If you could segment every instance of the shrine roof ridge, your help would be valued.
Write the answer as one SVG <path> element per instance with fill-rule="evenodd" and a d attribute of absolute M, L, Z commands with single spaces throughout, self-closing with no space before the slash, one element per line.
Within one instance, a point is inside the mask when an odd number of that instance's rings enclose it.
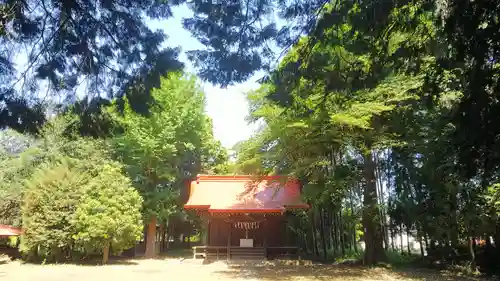
<path fill-rule="evenodd" d="M 255 180 L 289 180 L 294 181 L 298 180 L 296 177 L 284 175 L 216 175 L 198 174 L 196 177 L 196 181 L 229 181 L 240 180 L 244 181 Z"/>

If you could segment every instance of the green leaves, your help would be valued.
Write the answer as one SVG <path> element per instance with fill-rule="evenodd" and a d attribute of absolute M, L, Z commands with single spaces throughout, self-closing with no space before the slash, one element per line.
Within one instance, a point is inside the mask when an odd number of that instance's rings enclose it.
<path fill-rule="evenodd" d="M 101 172 L 89 182 L 72 218 L 72 224 L 75 229 L 75 233 L 72 237 L 75 241 L 75 246 L 83 249 L 88 253 L 101 253 L 104 247 L 107 243 L 111 243 L 112 250 L 117 253 L 134 246 L 136 242 L 142 234 L 142 216 L 140 211 L 142 207 L 142 199 L 139 194 L 132 186 L 129 179 L 122 174 L 119 166 L 110 163 L 101 167 Z"/>
<path fill-rule="evenodd" d="M 132 110 L 130 101 L 126 100 L 123 115 L 114 109 L 111 113 L 124 130 L 123 134 L 117 135 L 113 140 L 116 157 L 126 165 L 126 170 L 134 185 L 144 199 L 144 216 L 154 215 L 166 218 L 177 206 L 177 199 L 181 189 L 184 185 L 184 180 L 193 177 L 200 172 L 206 172 L 226 161 L 227 155 L 220 145 L 213 137 L 211 121 L 205 113 L 205 97 L 195 78 L 178 73 L 172 73 L 168 77 L 161 78 L 161 87 L 152 92 L 153 101 L 148 116 L 139 114 Z"/>
<path fill-rule="evenodd" d="M 25 253 L 29 259 L 34 259 L 35 255 L 46 258 L 50 261 L 63 260 L 65 251 L 71 249 L 72 242 L 72 236 L 74 232 L 71 222 L 77 205 L 84 191 L 82 187 L 86 185 L 90 178 L 88 174 L 80 173 L 74 166 L 72 159 L 64 159 L 62 163 L 50 164 L 38 170 L 26 184 L 25 194 L 23 198 L 22 213 L 22 219 L 24 231 L 21 242 L 21 251 Z"/>
<path fill-rule="evenodd" d="M 132 186 L 129 179 L 122 174 L 123 167 L 118 163 L 106 158 L 101 142 L 87 139 L 79 139 L 73 142 L 67 140 L 64 146 L 58 148 L 60 155 L 51 155 L 48 161 L 37 167 L 33 175 L 24 180 L 21 214 L 24 232 L 22 238 L 21 249 L 26 255 L 28 259 L 44 258 L 48 261 L 60 261 L 70 258 L 72 254 L 79 252 L 85 255 L 102 252 L 105 243 L 110 242 L 116 252 L 132 247 L 142 232 L 141 210 L 142 204 L 142 199 Z M 72 152 L 60 153 L 72 147 Z"/>

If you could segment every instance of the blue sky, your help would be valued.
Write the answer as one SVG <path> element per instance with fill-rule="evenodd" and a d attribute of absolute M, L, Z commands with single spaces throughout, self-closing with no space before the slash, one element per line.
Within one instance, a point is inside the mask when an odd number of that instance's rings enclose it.
<path fill-rule="evenodd" d="M 245 93 L 258 87 L 256 80 L 261 76 L 257 75 L 245 82 L 223 89 L 208 83 L 202 84 L 207 97 L 207 113 L 213 119 L 214 129 L 214 135 L 225 147 L 230 148 L 239 141 L 248 139 L 256 128 L 255 126 L 248 125 L 244 119 L 248 112 L 248 105 L 245 98 Z M 182 27 L 182 18 L 189 17 L 192 13 L 187 7 L 183 6 L 174 9 L 174 17 L 165 21 L 149 21 L 148 24 L 152 29 L 163 29 L 169 37 L 166 43 L 169 46 L 177 46 L 182 48 L 182 53 L 179 59 L 186 64 L 186 71 L 194 73 L 193 67 L 188 60 L 185 54 L 186 51 L 204 48 L 191 34 Z"/>

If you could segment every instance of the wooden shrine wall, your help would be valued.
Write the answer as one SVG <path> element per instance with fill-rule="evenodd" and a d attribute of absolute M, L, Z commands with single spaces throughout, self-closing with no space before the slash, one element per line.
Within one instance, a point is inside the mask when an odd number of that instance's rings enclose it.
<path fill-rule="evenodd" d="M 266 236 L 268 246 L 271 247 L 288 246 L 286 236 L 286 216 L 276 216 L 272 215 L 265 218 L 267 222 L 261 222 L 259 228 L 248 230 L 248 239 L 254 239 L 254 247 L 264 247 L 264 236 Z M 227 222 L 228 218 L 220 218 L 214 217 L 210 219 L 210 223 L 208 237 L 208 245 L 213 246 L 227 246 L 229 231 L 231 231 L 231 246 L 239 246 L 239 239 L 244 238 L 246 233 L 244 229 L 230 227 L 230 223 Z M 265 219 L 256 217 L 255 220 L 260 221 Z M 240 221 L 236 218 L 232 218 L 233 221 Z"/>
<path fill-rule="evenodd" d="M 209 222 L 208 245 L 213 246 L 227 246 L 227 234 L 229 230 L 229 224 L 224 221 L 224 219 L 220 218 L 212 218 Z"/>

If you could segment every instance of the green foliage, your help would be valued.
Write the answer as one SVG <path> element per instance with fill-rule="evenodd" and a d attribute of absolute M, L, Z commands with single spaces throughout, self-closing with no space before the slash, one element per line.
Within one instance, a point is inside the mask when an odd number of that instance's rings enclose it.
<path fill-rule="evenodd" d="M 411 254 L 401 254 L 401 252 L 397 251 L 387 251 L 387 263 L 393 266 L 407 266 L 413 264 L 418 261 L 421 257 L 417 255 Z"/>
<path fill-rule="evenodd" d="M 82 255 L 89 255 L 102 252 L 105 245 L 110 243 L 114 252 L 118 253 L 124 249 L 132 247 L 142 233 L 141 208 L 142 199 L 134 189 L 127 178 L 122 175 L 120 165 L 109 161 L 104 164 L 95 163 L 92 167 L 84 160 L 66 157 L 60 161 L 40 167 L 26 183 L 22 206 L 22 219 L 24 232 L 22 236 L 21 251 L 25 253 L 28 259 L 35 259 L 42 258 L 47 261 L 61 261 L 72 257 L 78 252 Z"/>
<path fill-rule="evenodd" d="M 32 139 L 18 135 L 6 135 L 8 149 L 0 156 L 0 196 L 0 218 L 5 223 L 23 226 L 24 232 L 21 248 L 28 259 L 62 260 L 102 253 L 107 246 L 117 253 L 132 246 L 142 233 L 142 217 L 155 214 L 162 220 L 179 211 L 178 196 L 186 181 L 198 173 L 228 173 L 227 152 L 213 136 L 211 120 L 206 116 L 204 95 L 194 78 L 175 73 L 163 80 L 163 87 L 153 93 L 155 100 L 148 116 L 135 113 L 127 98 L 122 113 L 118 107 L 120 100 L 116 100 L 116 107 L 93 117 L 107 120 L 123 130 L 109 130 L 104 127 L 95 128 L 96 136 L 112 135 L 111 139 L 103 140 L 80 137 L 88 124 L 72 113 L 60 114 L 41 129 L 38 138 Z M 29 145 L 22 144 L 24 139 L 29 140 Z"/>
<path fill-rule="evenodd" d="M 113 251 L 118 252 L 132 246 L 142 232 L 141 211 L 142 199 L 133 188 L 128 178 L 123 175 L 123 166 L 111 159 L 108 147 L 103 141 L 77 137 L 67 132 L 68 122 L 73 116 L 60 116 L 45 126 L 36 146 L 8 160 L 13 164 L 12 171 L 3 171 L 6 182 L 11 184 L 11 190 L 2 189 L 12 198 L 13 206 L 21 206 L 20 211 L 11 214 L 12 218 L 17 220 L 24 230 L 21 241 L 21 250 L 29 260 L 59 261 L 103 252 L 103 241 L 110 242 Z M 1 162 L 7 166 L 10 162 Z"/>
<path fill-rule="evenodd" d="M 84 249 L 86 253 L 102 253 L 103 248 L 109 243 L 114 253 L 119 253 L 123 250 L 133 247 L 140 237 L 142 233 L 142 224 L 140 211 L 142 206 L 142 199 L 132 186 L 129 180 L 121 172 L 119 166 L 110 164 L 99 167 L 101 170 L 97 176 L 89 181 L 72 217 L 71 225 L 75 228 L 73 237 L 76 249 L 80 247 Z"/>
<path fill-rule="evenodd" d="M 74 227 L 72 223 L 75 212 L 85 190 L 83 187 L 89 182 L 91 176 L 78 170 L 71 159 L 66 159 L 61 162 L 46 166 L 37 170 L 33 175 L 31 180 L 27 182 L 21 211 L 24 232 L 22 238 L 21 251 L 25 253 L 29 260 L 39 256 L 45 258 L 49 261 L 63 260 L 72 248 L 73 242 Z"/>
<path fill-rule="evenodd" d="M 365 253 L 361 250 L 356 251 L 352 249 L 346 249 L 343 257 L 335 257 L 335 262 L 340 263 L 346 262 L 349 261 L 357 261 L 362 260 L 364 254 Z M 335 255 L 335 253 L 331 253 L 334 255 Z"/>
<path fill-rule="evenodd" d="M 0 79 L 3 83 L 0 87 L 0 127 L 11 127 L 21 131 L 37 132 L 45 121 L 45 110 L 46 100 L 36 93 L 41 90 L 40 83 L 44 80 L 45 97 L 57 94 L 65 96 L 60 103 L 64 106 L 75 99 L 75 91 L 83 84 L 90 105 L 85 110 L 77 111 L 85 123 L 95 115 L 91 113 L 103 99 L 94 97 L 111 97 L 121 96 L 128 90 L 129 97 L 133 98 L 136 110 L 144 106 L 146 98 L 152 88 L 159 86 L 160 77 L 170 71 L 182 68 L 183 64 L 177 60 L 178 50 L 161 46 L 167 36 L 163 32 L 151 30 L 146 23 L 146 19 L 166 19 L 172 16 L 173 1 L 147 1 L 131 2 L 109 1 L 99 5 L 91 1 L 84 1 L 77 4 L 70 0 L 47 1 L 34 3 L 13 0 L 1 2 L 0 17 L 2 21 L 0 28 Z M 26 63 L 18 64 L 14 57 L 26 59 Z M 86 106 L 84 101 L 79 105 Z M 115 24 L 120 23 L 120 29 Z"/>
<path fill-rule="evenodd" d="M 249 95 L 250 107 L 249 120 L 263 124 L 262 128 L 253 139 L 241 143 L 238 148 L 237 171 L 262 174 L 283 173 L 298 176 L 304 184 L 304 197 L 317 207 L 315 211 L 300 217 L 303 221 L 295 225 L 296 232 L 311 237 L 302 244 L 313 254 L 328 252 L 320 248 L 337 247 L 339 237 L 330 238 L 330 212 L 342 215 L 342 210 L 365 210 L 363 224 L 368 246 L 375 243 L 380 251 L 380 240 L 384 240 L 386 249 L 393 248 L 398 235 L 407 234 L 429 247 L 437 246 L 450 261 L 461 259 L 451 254 L 459 244 L 473 237 L 486 237 L 487 243 L 500 241 L 498 209 L 499 144 L 498 114 L 498 49 L 498 21 L 494 15 L 498 12 L 498 1 L 468 1 L 462 0 L 438 2 L 425 1 L 372 2 L 361 5 L 355 1 L 293 1 L 277 5 L 279 15 L 289 20 L 276 38 L 285 48 L 285 56 L 266 78 L 261 89 Z M 200 5 L 193 9 L 206 16 L 191 21 L 188 27 L 195 35 L 213 48 L 194 53 L 203 70 L 217 63 L 246 60 L 245 70 L 253 71 L 266 64 L 256 56 L 260 44 L 265 45 L 269 40 L 260 36 L 261 29 L 243 24 L 242 37 L 228 35 L 241 23 L 210 13 L 206 6 Z M 244 77 L 241 67 L 234 73 L 223 67 L 217 72 L 204 72 L 204 78 L 223 83 Z M 259 2 L 263 15 L 269 13 L 274 1 Z M 339 229 L 348 229 L 355 236 L 356 228 L 343 221 L 343 226 L 334 226 L 336 237 Z M 499 266 L 483 262 L 493 258 L 482 256 L 483 266 L 492 269 Z M 229 37 L 227 41 L 209 40 L 215 34 Z M 238 17 L 245 9 L 235 4 L 234 18 Z M 258 44 L 250 39 L 246 32 L 253 29 Z M 472 266 L 476 262 L 473 249 L 468 252 Z M 246 56 L 232 57 L 231 52 L 242 53 Z M 251 1 L 245 5 L 255 12 Z M 488 255 L 498 255 L 498 247 Z M 377 234 L 373 240 L 366 232 Z M 259 20 L 251 16 L 250 24 Z"/>
<path fill-rule="evenodd" d="M 223 171 L 224 167 L 219 166 L 227 161 L 227 154 L 213 137 L 211 120 L 205 115 L 205 97 L 194 77 L 186 77 L 179 73 L 172 73 L 167 78 L 162 78 L 161 87 L 151 92 L 155 102 L 151 105 L 149 116 L 144 116 L 136 113 L 132 110 L 130 101 L 125 102 L 123 115 L 116 110 L 111 112 L 125 132 L 116 136 L 113 141 L 115 156 L 126 165 L 126 170 L 134 185 L 144 199 L 144 216 L 154 215 L 164 218 L 175 211 L 177 207 L 176 203 L 180 189 L 184 187 L 185 180 L 193 177 L 200 172 L 206 172 L 212 168 L 216 171 Z"/>
<path fill-rule="evenodd" d="M 19 155 L 13 156 L 7 155 L 2 159 L 0 159 L 0 220 L 7 224 L 10 224 L 18 226 L 21 224 L 20 217 L 20 208 L 23 191 L 24 182 L 44 160 L 43 153 L 37 148 L 31 148 Z"/>

